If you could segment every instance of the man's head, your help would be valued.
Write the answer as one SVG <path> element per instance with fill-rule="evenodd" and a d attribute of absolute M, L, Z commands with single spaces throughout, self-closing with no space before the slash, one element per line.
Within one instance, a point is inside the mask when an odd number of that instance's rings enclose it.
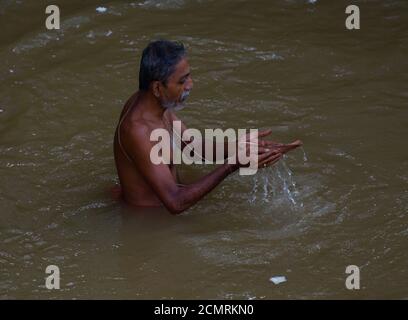
<path fill-rule="evenodd" d="M 193 86 L 190 72 L 190 68 L 186 56 L 186 51 L 182 43 L 161 40 L 152 42 L 143 50 L 140 66 L 139 79 L 139 89 L 143 91 L 147 91 L 151 90 L 154 95 L 159 101 L 164 108 L 176 108 L 184 102 Z"/>

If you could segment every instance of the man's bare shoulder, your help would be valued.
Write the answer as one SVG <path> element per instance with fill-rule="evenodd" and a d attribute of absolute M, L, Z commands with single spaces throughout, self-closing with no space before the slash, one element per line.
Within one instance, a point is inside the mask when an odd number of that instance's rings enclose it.
<path fill-rule="evenodd" d="M 132 120 L 125 123 L 124 122 L 123 130 L 124 136 L 128 139 L 134 141 L 139 141 L 141 140 L 146 141 L 146 139 L 149 139 L 150 133 L 152 129 L 151 128 L 145 121 L 139 120 Z"/>
<path fill-rule="evenodd" d="M 152 147 L 152 143 L 150 139 L 151 132 L 157 127 L 148 121 L 147 121 L 142 118 L 133 118 L 126 122 L 123 127 L 123 134 L 124 140 L 131 145 L 136 146 Z"/>

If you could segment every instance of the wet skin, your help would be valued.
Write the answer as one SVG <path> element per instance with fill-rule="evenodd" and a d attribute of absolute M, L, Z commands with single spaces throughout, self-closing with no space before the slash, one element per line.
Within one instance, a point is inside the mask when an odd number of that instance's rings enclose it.
<path fill-rule="evenodd" d="M 163 105 L 180 103 L 184 92 L 192 90 L 193 85 L 188 60 L 184 57 L 178 64 L 166 84 L 154 80 L 147 91 L 139 91 L 132 95 L 125 105 L 120 117 L 123 121 L 116 129 L 114 140 L 114 153 L 116 166 L 121 186 L 115 189 L 116 197 L 120 197 L 129 205 L 139 207 L 165 206 L 170 213 L 175 214 L 181 213 L 193 205 L 211 191 L 230 174 L 239 169 L 240 164 L 232 164 L 224 163 L 194 183 L 181 186 L 177 180 L 176 171 L 173 164 L 153 164 L 150 159 L 150 149 L 158 142 L 150 141 L 150 133 L 155 129 L 159 128 L 168 129 L 168 124 L 178 119 L 172 110 L 163 108 Z M 277 162 L 283 154 L 300 146 L 302 142 L 298 140 L 290 144 L 282 144 L 271 141 L 258 139 L 258 168 L 264 168 Z M 271 130 L 260 131 L 258 137 L 263 138 L 271 134 Z M 118 133 L 120 138 L 123 149 L 119 146 Z M 187 127 L 182 123 L 182 133 Z M 186 144 L 181 144 L 183 149 Z"/>

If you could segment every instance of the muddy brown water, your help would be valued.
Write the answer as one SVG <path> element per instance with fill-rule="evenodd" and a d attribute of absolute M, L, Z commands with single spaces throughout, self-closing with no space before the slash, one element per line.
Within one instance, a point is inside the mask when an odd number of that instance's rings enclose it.
<path fill-rule="evenodd" d="M 323 299 L 408 298 L 407 285 L 408 204 L 407 103 L 408 2 L 400 0 L 352 1 L 360 7 L 361 30 L 348 31 L 344 26 L 346 1 L 300 0 L 252 1 L 212 0 L 170 1 L 54 1 L 61 9 L 61 30 L 45 30 L 45 6 L 39 1 L 0 1 L 0 275 L 0 298 L 118 298 Z M 298 149 L 276 167 L 261 171 L 255 176 L 231 176 L 209 195 L 184 214 L 176 217 L 154 210 L 133 216 L 106 191 L 117 182 L 112 150 L 113 134 L 121 108 L 137 86 L 138 67 L 141 51 L 150 40 L 159 38 L 180 40 L 188 47 L 195 86 L 186 107 L 178 113 L 190 128 L 272 128 L 274 139 L 286 142 L 303 139 L 305 154 Z M 61 290 L 49 290 L 44 287 L 45 267 L 57 264 L 61 273 Z M 348 265 L 360 266 L 361 290 L 347 291 L 345 270 Z M 192 181 L 212 168 L 205 166 L 183 166 L 180 171 L 186 181 Z M 279 275 L 287 277 L 285 283 L 274 285 L 268 278 Z M 98 6 L 107 7 L 105 14 L 96 12 Z"/>

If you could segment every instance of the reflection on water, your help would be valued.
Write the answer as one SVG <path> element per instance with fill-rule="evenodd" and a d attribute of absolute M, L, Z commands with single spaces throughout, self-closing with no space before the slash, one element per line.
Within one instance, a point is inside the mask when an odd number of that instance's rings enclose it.
<path fill-rule="evenodd" d="M 38 2 L 0 0 L 0 37 L 0 196 L 2 208 L 0 216 L 0 298 L 240 298 L 405 298 L 408 192 L 408 161 L 402 140 L 408 128 L 406 39 L 407 2 L 396 0 L 362 2 L 360 7 L 363 17 L 359 32 L 349 32 L 344 27 L 346 2 L 286 0 L 266 1 L 203 0 L 107 2 L 105 12 L 97 12 L 100 1 L 57 0 L 62 12 L 62 30 L 47 31 L 44 27 L 44 6 Z M 136 88 L 140 53 L 149 41 L 158 38 L 182 40 L 188 47 L 195 85 L 187 106 L 178 114 L 190 128 L 272 128 L 274 140 L 288 142 L 300 138 L 306 147 L 290 154 L 275 167 L 260 170 L 256 176 L 233 175 L 184 215 L 173 216 L 160 209 L 130 209 L 110 196 L 109 191 L 117 182 L 112 150 L 113 133 L 122 106 Z M 346 265 L 360 265 L 362 291 L 352 293 L 344 288 Z M 45 267 L 50 264 L 59 265 L 61 272 L 61 291 L 50 291 L 44 288 Z M 213 167 L 181 167 L 182 178 L 187 182 L 195 180 Z M 288 281 L 276 287 L 269 280 L 272 275 L 284 275 Z"/>

